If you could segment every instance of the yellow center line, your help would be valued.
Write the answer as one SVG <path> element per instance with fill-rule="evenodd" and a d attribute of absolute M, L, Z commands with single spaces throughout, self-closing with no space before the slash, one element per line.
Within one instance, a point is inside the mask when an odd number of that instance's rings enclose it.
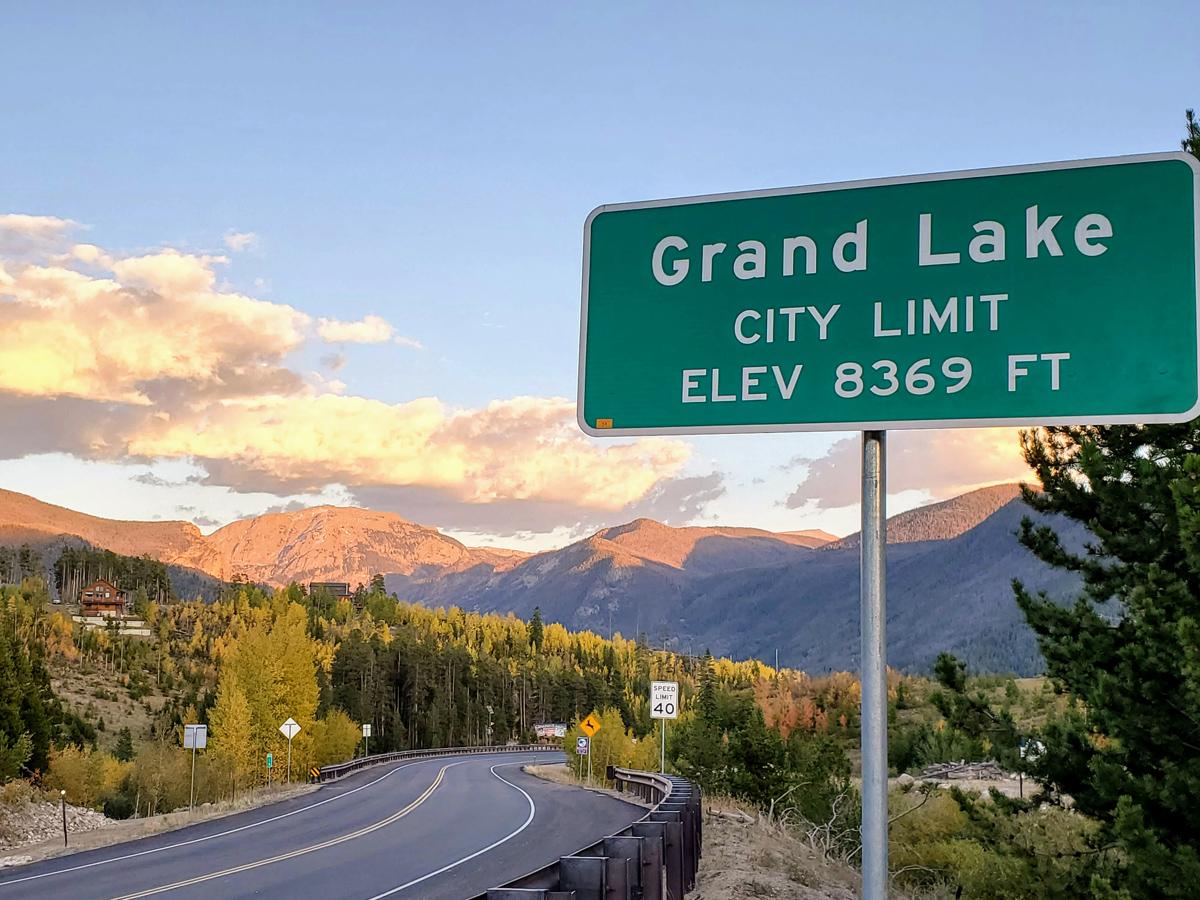
<path fill-rule="evenodd" d="M 406 816 L 426 801 L 440 785 L 448 769 L 463 763 L 455 762 L 442 767 L 434 781 L 419 797 L 407 806 L 384 819 L 356 831 L 303 848 L 216 872 L 122 896 L 115 900 L 132 900 L 178 889 L 211 880 L 236 874 L 317 851 L 359 838 L 393 823 Z"/>

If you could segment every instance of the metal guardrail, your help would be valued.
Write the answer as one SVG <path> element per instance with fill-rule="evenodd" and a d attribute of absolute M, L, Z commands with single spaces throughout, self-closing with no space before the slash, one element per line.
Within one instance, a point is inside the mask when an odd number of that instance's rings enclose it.
<path fill-rule="evenodd" d="M 493 888 L 470 900 L 678 900 L 695 888 L 695 877 L 702 850 L 701 792 L 698 786 L 680 777 L 609 767 L 606 775 L 622 790 L 631 792 L 653 804 L 651 811 L 627 828 L 500 887 Z"/>
<path fill-rule="evenodd" d="M 540 751 L 563 753 L 561 747 L 544 744 L 529 744 L 482 747 L 463 747 L 400 751 L 369 755 L 341 763 L 326 765 L 319 768 L 318 774 L 311 778 L 312 782 L 324 782 L 331 781 L 363 768 L 383 763 L 410 759 L 442 757 L 464 755 L 477 755 L 501 753 L 516 753 Z"/>

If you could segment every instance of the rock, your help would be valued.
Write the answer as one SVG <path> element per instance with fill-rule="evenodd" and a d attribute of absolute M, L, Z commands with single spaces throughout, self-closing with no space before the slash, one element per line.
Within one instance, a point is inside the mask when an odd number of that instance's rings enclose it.
<path fill-rule="evenodd" d="M 897 776 L 896 783 L 901 790 L 909 791 L 916 782 L 916 779 L 912 776 L 906 773 Z"/>
<path fill-rule="evenodd" d="M 57 802 L 33 802 L 17 803 L 11 806 L 0 806 L 0 849 L 10 849 L 29 844 L 39 843 L 62 835 L 62 810 Z M 95 830 L 109 825 L 113 822 L 102 814 L 93 810 L 67 804 L 66 809 L 68 834 Z"/>

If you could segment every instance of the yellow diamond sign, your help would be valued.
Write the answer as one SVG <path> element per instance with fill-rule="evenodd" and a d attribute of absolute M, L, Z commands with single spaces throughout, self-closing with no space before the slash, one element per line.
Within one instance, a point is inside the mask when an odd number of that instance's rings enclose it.
<path fill-rule="evenodd" d="M 595 735 L 600 729 L 601 723 L 598 717 L 594 713 L 590 713 L 580 724 L 580 728 L 589 738 Z"/>

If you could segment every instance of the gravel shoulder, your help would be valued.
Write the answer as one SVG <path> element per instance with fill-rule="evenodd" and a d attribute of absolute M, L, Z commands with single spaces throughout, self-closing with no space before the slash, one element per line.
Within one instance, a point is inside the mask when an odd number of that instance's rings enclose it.
<path fill-rule="evenodd" d="M 57 803 L 33 801 L 0 807 L 0 869 L 134 840 L 231 815 L 309 793 L 317 789 L 318 785 L 294 785 L 290 787 L 263 789 L 234 801 L 202 805 L 191 812 L 182 810 L 150 817 L 122 820 L 112 820 L 93 810 L 67 805 L 68 846 L 63 846 L 61 807 Z"/>

